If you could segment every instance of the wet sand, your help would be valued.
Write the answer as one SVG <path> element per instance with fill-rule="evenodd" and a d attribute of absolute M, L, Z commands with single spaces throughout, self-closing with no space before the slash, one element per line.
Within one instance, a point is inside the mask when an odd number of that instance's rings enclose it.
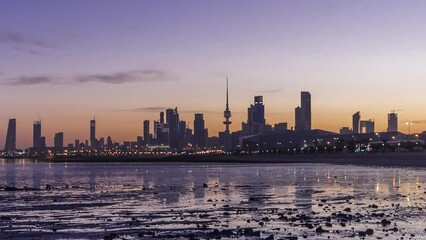
<path fill-rule="evenodd" d="M 171 163 L 55 163 L 21 161 L 0 162 L 0 239 L 177 239 L 227 239 L 231 238 L 250 239 L 340 239 L 345 238 L 364 239 L 426 239 L 425 220 L 426 171 L 422 169 L 369 167 L 303 163 L 273 164 L 229 163 L 225 164 Z"/>

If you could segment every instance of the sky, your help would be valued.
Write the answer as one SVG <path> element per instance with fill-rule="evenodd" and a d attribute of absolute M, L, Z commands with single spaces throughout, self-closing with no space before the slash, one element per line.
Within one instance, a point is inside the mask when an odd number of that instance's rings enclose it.
<path fill-rule="evenodd" d="M 161 110 L 170 107 L 178 107 L 180 117 L 192 127 L 195 112 L 203 112 L 211 136 L 223 130 L 223 112 L 225 105 L 225 83 L 228 75 L 230 83 L 231 130 L 238 130 L 247 117 L 247 108 L 253 101 L 254 95 L 264 95 L 267 123 L 288 122 L 289 126 L 294 126 L 294 108 L 300 104 L 300 91 L 310 91 L 312 95 L 312 127 L 337 132 L 342 126 L 351 126 L 351 115 L 359 110 L 363 119 L 376 119 L 376 131 L 385 131 L 387 127 L 387 114 L 392 110 L 398 110 L 401 131 L 407 132 L 406 121 L 420 121 L 426 119 L 426 66 L 426 1 L 300 0 L 289 1 L 215 0 L 152 0 L 92 1 L 88 0 L 50 1 L 1 0 L 0 5 L 0 146 L 4 145 L 9 117 L 17 119 L 17 146 L 23 148 L 32 146 L 32 122 L 40 118 L 42 122 L 42 131 L 50 146 L 53 142 L 54 132 L 64 131 L 65 143 L 89 139 L 89 120 L 96 116 L 98 137 L 111 135 L 115 141 L 133 140 L 142 134 L 143 119 L 156 120 Z M 426 125 L 414 124 L 411 128 L 412 132 L 422 132 Z"/>

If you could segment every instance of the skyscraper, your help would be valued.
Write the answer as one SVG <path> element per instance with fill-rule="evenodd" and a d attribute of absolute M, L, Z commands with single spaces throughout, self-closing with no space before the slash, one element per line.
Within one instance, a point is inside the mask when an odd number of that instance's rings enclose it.
<path fill-rule="evenodd" d="M 55 133 L 54 140 L 54 147 L 56 151 L 59 151 L 63 149 L 64 145 L 64 136 L 63 132 L 57 132 L 59 133 Z"/>
<path fill-rule="evenodd" d="M 6 139 L 5 145 L 5 149 L 4 150 L 9 153 L 13 153 L 16 149 L 16 119 L 9 119 L 7 134 Z"/>
<path fill-rule="evenodd" d="M 303 91 L 301 93 L 301 121 L 303 130 L 311 130 L 311 95 L 309 92 Z"/>
<path fill-rule="evenodd" d="M 225 121 L 222 123 L 225 125 L 224 140 L 224 150 L 225 152 L 229 152 L 232 151 L 232 140 L 229 128 L 229 125 L 233 123 L 229 120 L 231 116 L 231 112 L 229 108 L 229 102 L 228 81 L 228 77 L 226 83 L 227 84 L 226 89 L 226 104 L 224 113 Z"/>
<path fill-rule="evenodd" d="M 96 138 L 96 120 L 94 119 L 90 121 L 90 143 L 92 148 L 96 148 L 96 141 L 97 143 Z"/>
<path fill-rule="evenodd" d="M 265 132 L 265 127 L 266 123 L 265 116 L 265 108 L 263 104 L 263 97 L 261 96 L 255 96 L 254 99 L 254 104 L 251 104 L 249 108 L 248 109 L 248 119 L 247 123 L 248 125 L 249 135 L 260 134 Z"/>
<path fill-rule="evenodd" d="M 205 129 L 205 122 L 202 113 L 195 113 L 194 126 L 194 142 L 196 150 L 198 150 L 202 149 L 206 147 L 207 139 L 207 129 Z"/>
<path fill-rule="evenodd" d="M 35 121 L 33 125 L 33 147 L 35 151 L 40 150 L 42 146 L 41 126 L 41 121 Z"/>
<path fill-rule="evenodd" d="M 149 127 L 150 122 L 149 120 L 145 120 L 144 122 L 143 129 L 144 130 L 143 133 L 143 138 L 145 145 L 149 145 L 150 143 L 150 125 Z"/>
<path fill-rule="evenodd" d="M 299 106 L 295 108 L 295 131 L 299 131 L 303 130 L 302 124 L 301 109 Z"/>
<path fill-rule="evenodd" d="M 360 130 L 360 122 L 361 116 L 359 111 L 352 115 L 353 133 L 357 134 L 360 133 L 361 133 Z"/>
<path fill-rule="evenodd" d="M 397 115 L 394 111 L 388 114 L 388 126 L 387 131 L 390 132 L 397 132 L 398 130 L 398 117 Z"/>
<path fill-rule="evenodd" d="M 168 141 L 170 148 L 175 149 L 179 148 L 179 136 L 178 138 L 179 130 L 179 116 L 177 108 L 173 109 L 169 108 L 171 109 L 166 109 L 166 122 L 168 129 Z"/>

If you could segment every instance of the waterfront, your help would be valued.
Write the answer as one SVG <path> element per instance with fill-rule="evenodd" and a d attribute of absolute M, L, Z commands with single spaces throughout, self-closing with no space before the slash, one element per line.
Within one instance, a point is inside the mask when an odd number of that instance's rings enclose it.
<path fill-rule="evenodd" d="M 336 239 L 365 237 L 375 239 L 388 237 L 410 239 L 426 238 L 425 219 L 425 187 L 426 169 L 369 167 L 342 165 L 302 163 L 294 164 L 155 163 L 52 163 L 29 160 L 0 160 L 0 238 L 32 239 L 37 238 L 91 239 L 123 237 L 131 239 L 150 238 L 216 238 L 220 237 L 263 238 L 271 237 L 280 238 Z"/>

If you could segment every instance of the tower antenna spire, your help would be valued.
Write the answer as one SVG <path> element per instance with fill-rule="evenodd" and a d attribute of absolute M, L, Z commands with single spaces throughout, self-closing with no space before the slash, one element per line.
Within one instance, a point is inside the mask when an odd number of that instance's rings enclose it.
<path fill-rule="evenodd" d="M 229 111 L 229 88 L 228 90 L 229 86 L 228 82 L 228 78 L 227 76 L 226 85 L 226 110 Z"/>
<path fill-rule="evenodd" d="M 224 140 L 224 148 L 225 152 L 229 152 L 232 151 L 232 145 L 230 133 L 229 129 L 229 125 L 233 123 L 230 120 L 231 116 L 231 112 L 229 108 L 229 85 L 228 83 L 229 81 L 227 76 L 226 81 L 226 105 L 224 113 L 225 122 L 224 120 L 223 124 L 225 125 Z"/>

